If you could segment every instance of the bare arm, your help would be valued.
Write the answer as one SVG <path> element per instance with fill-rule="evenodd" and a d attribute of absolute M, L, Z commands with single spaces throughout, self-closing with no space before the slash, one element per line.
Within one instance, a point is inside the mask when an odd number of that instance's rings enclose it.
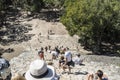
<path fill-rule="evenodd" d="M 87 76 L 87 80 L 93 80 L 93 74 L 88 74 Z"/>

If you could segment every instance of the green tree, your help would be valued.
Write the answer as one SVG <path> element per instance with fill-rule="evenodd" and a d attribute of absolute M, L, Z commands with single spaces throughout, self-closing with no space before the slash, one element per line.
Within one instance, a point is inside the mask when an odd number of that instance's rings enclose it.
<path fill-rule="evenodd" d="M 50 8 L 48 9 L 52 9 L 56 8 L 60 9 L 64 3 L 64 0 L 43 0 L 44 4 L 45 2 L 45 7 Z"/>
<path fill-rule="evenodd" d="M 118 0 L 66 0 L 64 6 L 65 8 L 63 16 L 61 18 L 61 22 L 65 25 L 67 30 L 69 31 L 70 35 L 72 35 L 76 34 L 80 36 L 80 40 L 84 46 L 89 47 L 87 48 L 91 48 L 95 51 L 93 52 L 101 52 L 101 46 L 102 42 L 111 43 L 113 44 L 119 40 L 117 39 L 120 39 L 120 37 L 116 35 L 119 35 L 120 33 L 120 4 L 119 6 L 120 1 Z"/>
<path fill-rule="evenodd" d="M 0 25 L 4 25 L 6 22 L 6 14 L 11 1 L 9 0 L 0 0 Z"/>
<path fill-rule="evenodd" d="M 24 10 L 34 12 L 39 12 L 44 6 L 43 0 L 12 0 L 13 4 L 15 8 L 20 7 Z"/>

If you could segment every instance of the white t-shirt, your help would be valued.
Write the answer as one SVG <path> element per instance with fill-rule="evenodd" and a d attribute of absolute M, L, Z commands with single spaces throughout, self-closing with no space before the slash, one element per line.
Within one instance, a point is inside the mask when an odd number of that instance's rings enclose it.
<path fill-rule="evenodd" d="M 83 60 L 84 59 L 79 58 L 81 57 L 76 56 L 73 60 L 75 64 L 82 64 Z"/>
<path fill-rule="evenodd" d="M 76 64 L 80 64 L 81 62 L 80 58 L 76 56 L 73 60 L 75 63 Z"/>
<path fill-rule="evenodd" d="M 58 56 L 58 53 L 55 51 L 51 51 L 52 56 L 53 55 Z"/>
<path fill-rule="evenodd" d="M 71 58 L 72 56 L 72 55 L 70 51 L 66 51 L 65 54 L 65 58 L 67 58 L 67 61 L 69 62 L 73 59 Z"/>

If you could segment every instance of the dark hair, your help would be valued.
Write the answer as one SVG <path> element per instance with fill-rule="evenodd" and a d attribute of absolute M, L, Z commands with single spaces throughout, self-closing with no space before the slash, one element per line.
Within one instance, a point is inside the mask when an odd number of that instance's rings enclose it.
<path fill-rule="evenodd" d="M 101 79 L 102 79 L 103 73 L 103 71 L 99 70 L 97 72 L 97 76 Z"/>
<path fill-rule="evenodd" d="M 64 56 L 61 56 L 60 59 L 63 60 L 64 60 Z"/>
<path fill-rule="evenodd" d="M 78 54 L 76 55 L 79 57 L 82 55 Z"/>
<path fill-rule="evenodd" d="M 4 54 L 0 53 L 0 57 Z"/>
<path fill-rule="evenodd" d="M 38 51 L 38 55 L 41 53 L 45 53 L 42 51 Z"/>
<path fill-rule="evenodd" d="M 66 46 L 66 50 L 69 50 L 68 46 L 67 48 Z"/>

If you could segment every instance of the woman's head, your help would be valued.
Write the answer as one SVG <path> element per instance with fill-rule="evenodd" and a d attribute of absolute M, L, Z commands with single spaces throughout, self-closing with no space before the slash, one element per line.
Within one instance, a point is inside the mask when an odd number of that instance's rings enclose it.
<path fill-rule="evenodd" d="M 99 70 L 97 72 L 97 76 L 100 78 L 102 78 L 103 74 L 103 71 Z"/>
<path fill-rule="evenodd" d="M 76 55 L 79 57 L 82 55 L 78 54 Z"/>
<path fill-rule="evenodd" d="M 60 59 L 63 60 L 64 60 L 64 56 L 61 56 Z"/>

